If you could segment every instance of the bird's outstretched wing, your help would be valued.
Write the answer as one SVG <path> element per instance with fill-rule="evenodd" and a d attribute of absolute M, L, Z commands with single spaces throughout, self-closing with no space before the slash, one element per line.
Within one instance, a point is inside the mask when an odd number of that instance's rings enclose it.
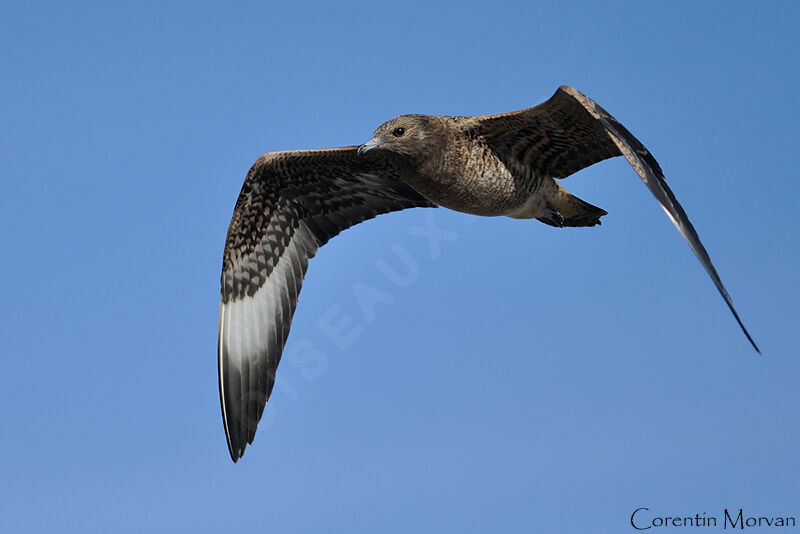
<path fill-rule="evenodd" d="M 730 297 L 687 215 L 666 183 L 662 170 L 652 154 L 622 125 L 594 101 L 572 87 L 562 86 L 549 100 L 533 108 L 504 114 L 481 117 L 477 120 L 478 132 L 509 169 L 561 179 L 602 160 L 621 155 L 625 157 L 650 190 L 705 268 L 753 347 L 760 352 L 738 315 Z"/>
<path fill-rule="evenodd" d="M 223 419 L 230 453 L 234 463 L 241 457 L 247 444 L 252 443 L 258 423 L 273 387 L 277 368 L 289 331 L 308 260 L 331 238 L 347 228 L 379 214 L 414 207 L 431 207 L 435 206 L 398 178 L 398 171 L 387 161 L 375 155 L 357 156 L 357 146 L 338 149 L 269 153 L 257 160 L 247 175 L 237 202 L 228 231 L 223 260 L 218 347 L 219 385 Z"/>

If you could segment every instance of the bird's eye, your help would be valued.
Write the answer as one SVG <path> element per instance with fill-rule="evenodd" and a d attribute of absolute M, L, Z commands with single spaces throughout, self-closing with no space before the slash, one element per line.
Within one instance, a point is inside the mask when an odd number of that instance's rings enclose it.
<path fill-rule="evenodd" d="M 399 137 L 401 136 L 405 133 L 405 129 L 401 127 L 397 127 L 393 132 L 393 134 L 395 137 Z"/>

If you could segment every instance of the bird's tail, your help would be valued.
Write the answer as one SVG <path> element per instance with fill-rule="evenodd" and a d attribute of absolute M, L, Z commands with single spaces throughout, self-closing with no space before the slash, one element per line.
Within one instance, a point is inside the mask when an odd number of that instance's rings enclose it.
<path fill-rule="evenodd" d="M 608 213 L 605 210 L 590 204 L 571 194 L 555 182 L 556 188 L 548 188 L 544 196 L 547 207 L 547 214 L 536 219 L 546 224 L 556 227 L 577 227 L 592 226 L 601 224 L 600 218 Z"/>

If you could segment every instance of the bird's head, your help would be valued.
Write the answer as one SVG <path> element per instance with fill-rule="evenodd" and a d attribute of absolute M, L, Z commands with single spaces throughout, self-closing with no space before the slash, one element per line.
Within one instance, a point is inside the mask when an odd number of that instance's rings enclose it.
<path fill-rule="evenodd" d="M 394 153 L 416 161 L 430 156 L 437 146 L 434 126 L 428 116 L 420 115 L 402 115 L 386 122 L 379 126 L 375 131 L 372 138 L 358 148 L 358 153 L 362 155 L 371 151 L 382 151 Z"/>

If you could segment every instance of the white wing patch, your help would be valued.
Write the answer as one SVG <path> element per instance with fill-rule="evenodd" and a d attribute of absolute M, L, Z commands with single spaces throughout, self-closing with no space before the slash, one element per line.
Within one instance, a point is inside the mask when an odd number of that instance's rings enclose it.
<path fill-rule="evenodd" d="M 283 348 L 308 260 L 316 251 L 313 240 L 305 226 L 300 225 L 272 271 L 263 284 L 252 296 L 245 296 L 221 303 L 219 335 L 219 356 L 220 392 L 223 414 L 230 446 L 230 435 L 242 436 L 236 442 L 251 442 L 262 410 L 275 377 L 267 375 L 267 370 L 276 368 Z M 240 413 L 231 413 L 232 409 L 238 408 Z"/>

